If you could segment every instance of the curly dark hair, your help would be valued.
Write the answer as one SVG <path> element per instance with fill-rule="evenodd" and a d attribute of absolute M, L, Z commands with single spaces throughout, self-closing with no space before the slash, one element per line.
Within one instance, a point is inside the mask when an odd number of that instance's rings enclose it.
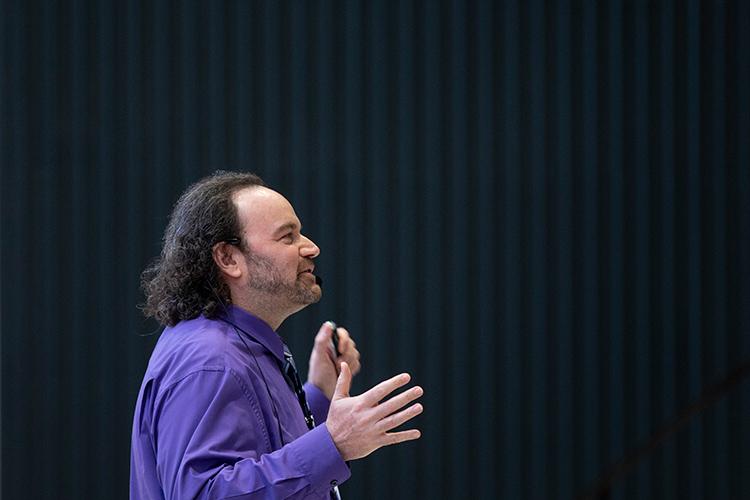
<path fill-rule="evenodd" d="M 195 183 L 184 192 L 174 206 L 169 223 L 165 231 L 161 254 L 141 275 L 141 285 L 147 299 L 142 308 L 145 315 L 156 319 L 160 324 L 172 326 L 183 320 L 192 319 L 202 314 L 209 318 L 217 315 L 223 305 L 231 303 L 229 289 L 222 279 L 212 256 L 212 248 L 216 243 L 239 237 L 241 229 L 236 207 L 232 197 L 238 191 L 248 187 L 265 185 L 261 178 L 254 174 L 222 171 L 217 172 Z M 244 240 L 239 238 L 238 246 L 245 252 Z"/>

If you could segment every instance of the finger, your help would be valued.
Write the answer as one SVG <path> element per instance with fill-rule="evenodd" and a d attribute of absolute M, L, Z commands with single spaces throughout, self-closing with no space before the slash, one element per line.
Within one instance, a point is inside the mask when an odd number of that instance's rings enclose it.
<path fill-rule="evenodd" d="M 391 415 L 383 419 L 379 422 L 377 424 L 378 429 L 384 432 L 391 430 L 401 425 L 419 415 L 423 412 L 423 407 L 419 402 L 397 413 Z"/>
<path fill-rule="evenodd" d="M 362 395 L 363 398 L 369 405 L 374 406 L 382 400 L 389 394 L 398 388 L 407 384 L 410 380 L 410 375 L 404 372 L 403 374 L 397 375 L 389 379 L 378 384 L 363 394 Z"/>
<path fill-rule="evenodd" d="M 355 371 L 355 364 L 359 365 L 360 355 L 359 351 L 353 346 L 353 342 L 350 341 L 348 349 L 342 350 L 341 353 L 340 359 L 348 362 L 354 373 Z"/>
<path fill-rule="evenodd" d="M 337 382 L 333 397 L 333 400 L 341 399 L 347 397 L 349 397 L 349 393 L 351 386 L 352 375 L 349 366 L 345 361 L 340 364 L 340 373 Z"/>
<path fill-rule="evenodd" d="M 378 418 L 383 418 L 397 411 L 409 403 L 415 400 L 423 395 L 423 388 L 416 386 L 397 395 L 382 403 L 376 407 Z"/>
<path fill-rule="evenodd" d="M 415 440 L 421 438 L 421 432 L 416 429 L 409 430 L 392 433 L 385 433 L 385 441 L 382 446 L 387 446 L 407 441 Z"/>
<path fill-rule="evenodd" d="M 315 338 L 316 347 L 320 348 L 324 348 L 329 344 L 332 333 L 331 323 L 327 321 L 322 324 Z"/>
<path fill-rule="evenodd" d="M 349 333 L 346 329 L 342 327 L 338 327 L 337 331 L 339 338 L 339 351 L 342 355 L 347 354 L 348 351 L 354 347 L 354 343 Z"/>

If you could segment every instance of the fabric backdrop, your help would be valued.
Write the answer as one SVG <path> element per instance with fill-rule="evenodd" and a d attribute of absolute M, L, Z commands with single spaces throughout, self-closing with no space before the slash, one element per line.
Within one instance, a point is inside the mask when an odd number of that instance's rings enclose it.
<path fill-rule="evenodd" d="M 0 156 L 2 176 L 2 498 L 126 498 L 131 421 L 136 395 L 158 328 L 140 315 L 139 273 L 157 253 L 171 206 L 190 183 L 217 168 L 253 170 L 292 201 L 309 234 L 323 250 L 318 262 L 326 287 L 323 301 L 288 320 L 281 330 L 303 365 L 320 322 L 330 318 L 351 329 L 364 358 L 355 393 L 398 371 L 410 371 L 425 390 L 421 441 L 384 450 L 353 464 L 353 478 L 341 488 L 348 499 L 572 498 L 586 490 L 612 462 L 648 440 L 650 435 L 750 355 L 750 2 L 740 1 L 380 1 L 2 1 L 0 9 Z M 611 499 L 735 499 L 750 496 L 750 385 L 747 380 L 681 430 L 615 486 Z"/>

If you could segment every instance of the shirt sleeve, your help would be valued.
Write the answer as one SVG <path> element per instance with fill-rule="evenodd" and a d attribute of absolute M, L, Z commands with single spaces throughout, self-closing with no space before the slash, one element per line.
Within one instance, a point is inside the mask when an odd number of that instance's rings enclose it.
<path fill-rule="evenodd" d="M 317 426 L 318 425 L 326 421 L 330 404 L 330 400 L 325 395 L 318 387 L 308 381 L 303 387 L 306 394 L 306 397 Z"/>
<path fill-rule="evenodd" d="M 320 426 L 273 452 L 265 423 L 256 398 L 240 381 L 231 369 L 217 368 L 192 373 L 173 385 L 160 397 L 154 410 L 155 424 L 154 429 L 157 460 L 157 472 L 166 499 L 200 498 L 205 499 L 231 498 L 254 499 L 269 499 L 326 498 L 333 481 L 340 483 L 348 479 L 350 473 L 334 444 L 326 426 Z"/>

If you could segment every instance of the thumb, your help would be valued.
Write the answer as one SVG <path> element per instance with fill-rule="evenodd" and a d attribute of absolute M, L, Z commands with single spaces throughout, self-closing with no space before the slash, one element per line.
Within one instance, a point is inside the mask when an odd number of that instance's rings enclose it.
<path fill-rule="evenodd" d="M 330 322 L 326 320 L 321 326 L 315 338 L 316 347 L 323 348 L 327 348 L 329 342 L 331 338 L 333 330 Z"/>
<path fill-rule="evenodd" d="M 352 375 L 349 367 L 346 362 L 341 362 L 341 368 L 340 372 L 335 389 L 334 394 L 332 399 L 335 400 L 347 397 L 349 397 L 349 393 L 352 379 Z"/>

